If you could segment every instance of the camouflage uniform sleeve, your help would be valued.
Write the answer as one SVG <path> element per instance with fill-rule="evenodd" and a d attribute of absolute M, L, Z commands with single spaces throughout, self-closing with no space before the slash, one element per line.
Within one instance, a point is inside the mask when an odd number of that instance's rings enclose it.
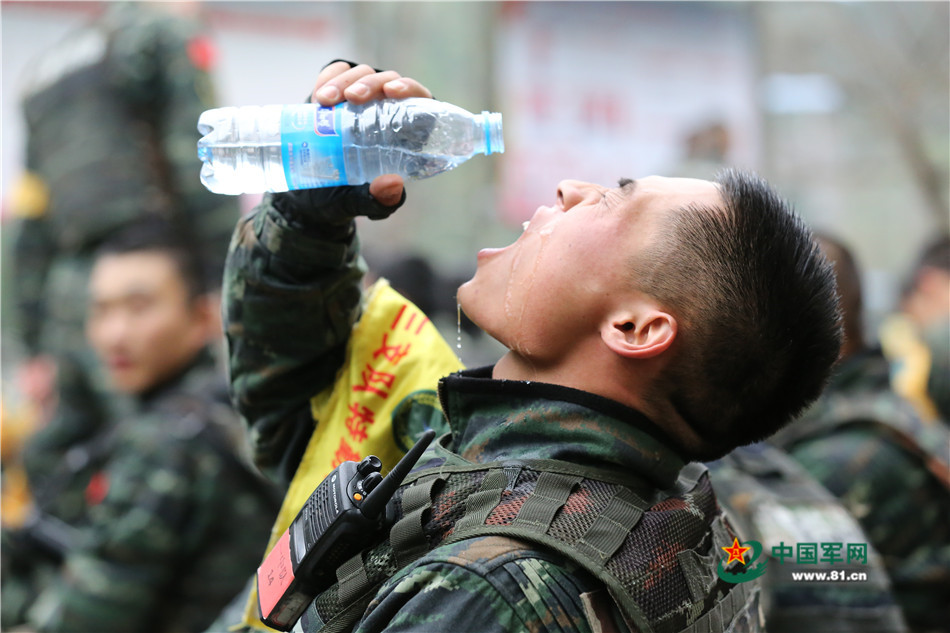
<path fill-rule="evenodd" d="M 508 538 L 487 537 L 465 541 L 437 549 L 389 581 L 379 592 L 356 629 L 357 633 L 400 633 L 442 631 L 483 633 L 490 632 L 530 631 L 534 633 L 587 633 L 591 631 L 580 595 L 596 589 L 595 582 L 569 569 L 549 556 L 522 546 L 511 551 Z"/>
<path fill-rule="evenodd" d="M 313 427 L 308 400 L 331 384 L 337 370 L 342 364 L 346 341 L 361 309 L 361 281 L 366 269 L 359 252 L 354 218 L 360 214 L 376 219 L 386 217 L 403 203 L 383 208 L 368 194 L 368 186 L 310 190 L 268 195 L 249 216 L 240 220 L 233 236 L 225 268 L 223 316 L 229 354 L 232 401 L 249 426 L 255 462 L 267 475 L 284 484 L 290 481 Z"/>

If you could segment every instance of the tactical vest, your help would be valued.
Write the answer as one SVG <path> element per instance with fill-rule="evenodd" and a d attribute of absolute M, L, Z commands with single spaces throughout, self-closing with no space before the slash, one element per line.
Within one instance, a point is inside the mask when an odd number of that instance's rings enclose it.
<path fill-rule="evenodd" d="M 400 570 L 438 546 L 483 536 L 504 536 L 560 555 L 583 568 L 604 584 L 630 630 L 645 633 L 759 631 L 758 587 L 756 583 L 729 584 L 719 579 L 715 571 L 721 555 L 719 548 L 733 544 L 733 535 L 716 502 L 705 466 L 693 463 L 683 469 L 674 487 L 661 493 L 649 486 L 633 487 L 615 473 L 553 460 L 521 460 L 480 464 L 468 463 L 439 445 L 428 451 L 397 491 L 387 510 L 393 523 L 386 540 L 357 554 L 337 569 L 337 583 L 318 596 L 301 619 L 303 631 L 339 632 L 352 630 L 383 583 Z"/>
<path fill-rule="evenodd" d="M 183 213 L 208 213 L 208 208 L 182 209 L 198 202 L 184 200 L 174 172 L 184 166 L 170 163 L 169 152 L 180 151 L 163 145 L 164 126 L 177 124 L 173 116 L 182 116 L 185 111 L 166 109 L 187 107 L 197 115 L 203 107 L 197 96 L 169 94 L 174 89 L 169 78 L 175 71 L 160 73 L 155 64 L 190 63 L 184 49 L 195 26 L 190 20 L 175 18 L 133 3 L 109 7 L 102 17 L 65 37 L 29 66 L 22 109 L 29 135 L 28 169 L 45 183 L 49 197 L 45 212 L 57 253 L 89 255 L 104 238 L 143 215 L 158 215 L 173 221 L 188 221 Z M 181 48 L 180 60 L 161 52 L 173 33 Z M 200 164 L 196 157 L 192 164 L 196 175 Z M 206 76 L 189 69 L 196 78 Z"/>

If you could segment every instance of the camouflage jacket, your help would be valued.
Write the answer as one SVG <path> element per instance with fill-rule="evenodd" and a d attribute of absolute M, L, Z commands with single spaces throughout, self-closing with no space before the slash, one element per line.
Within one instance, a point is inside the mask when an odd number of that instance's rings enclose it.
<path fill-rule="evenodd" d="M 894 394 L 888 385 L 888 366 L 880 353 L 869 351 L 844 361 L 823 395 L 803 416 L 773 438 L 839 499 L 858 521 L 881 556 L 891 577 L 895 594 L 913 630 L 947 630 L 946 606 L 950 591 L 950 490 L 948 486 L 950 435 L 942 424 L 924 425 L 911 405 Z"/>
<path fill-rule="evenodd" d="M 745 543 L 753 539 L 761 543 L 767 566 L 762 585 L 762 603 L 769 633 L 836 633 L 899 632 L 907 630 L 901 612 L 895 601 L 883 562 L 860 526 L 838 500 L 783 451 L 764 442 L 736 449 L 726 456 L 708 464 L 718 499 Z M 823 573 L 855 579 L 847 582 L 804 582 L 796 580 L 795 574 Z M 809 547 L 822 554 L 809 559 Z"/>
<path fill-rule="evenodd" d="M 116 430 L 106 466 L 93 475 L 94 489 L 87 488 L 87 517 L 77 545 L 67 554 L 59 581 L 42 592 L 30 612 L 31 623 L 40 631 L 202 631 L 237 592 L 258 562 L 277 511 L 278 498 L 270 485 L 254 474 L 239 451 L 240 428 L 225 398 L 216 397 L 227 393 L 209 355 L 203 355 L 199 363 L 142 399 L 137 414 L 122 422 Z"/>
<path fill-rule="evenodd" d="M 31 352 L 49 343 L 41 331 L 47 317 L 82 328 L 84 280 L 69 273 L 76 259 L 84 260 L 102 239 L 144 214 L 157 214 L 179 223 L 183 231 L 208 248 L 209 274 L 219 281 L 230 233 L 239 211 L 235 199 L 211 194 L 200 184 L 196 123 L 201 112 L 215 104 L 209 72 L 215 51 L 197 23 L 169 11 L 134 2 L 108 6 L 103 15 L 52 47 L 28 66 L 23 88 L 22 109 L 27 127 L 26 174 L 21 185 L 25 189 L 13 211 L 22 218 L 15 245 L 15 289 L 25 341 Z"/>
<path fill-rule="evenodd" d="M 334 380 L 350 330 L 362 311 L 360 281 L 365 268 L 360 259 L 353 218 L 358 215 L 383 217 L 395 209 L 376 206 L 363 188 L 342 188 L 267 195 L 260 206 L 237 225 L 225 271 L 225 324 L 230 350 L 232 398 L 249 425 L 256 461 L 283 484 L 294 474 L 304 442 L 314 430 L 308 400 Z M 512 549 L 489 536 L 439 547 L 402 569 L 380 588 L 357 626 L 357 631 L 589 631 L 592 626 L 621 626 L 603 586 L 559 553 L 524 544 Z M 619 474 L 646 499 L 673 485 L 685 463 L 649 419 L 615 402 L 558 386 L 494 381 L 483 373 L 449 377 L 441 385 L 442 406 L 452 428 L 451 449 L 463 460 L 476 463 L 536 459 L 602 468 Z M 722 589 L 716 581 L 687 583 L 677 554 L 687 548 L 717 562 L 710 532 L 700 528 L 680 543 L 672 525 L 664 525 L 661 511 L 639 527 L 642 560 L 650 572 L 639 579 L 634 598 L 655 618 L 674 611 L 695 618 L 715 605 Z M 708 512 L 719 510 L 710 494 Z"/>
<path fill-rule="evenodd" d="M 695 623 L 696 631 L 715 630 L 738 620 L 735 630 L 755 630 L 757 593 L 749 586 L 740 587 L 717 578 L 718 547 L 732 544 L 733 534 L 722 521 L 705 469 L 700 464 L 685 465 L 646 417 L 613 401 L 557 385 L 492 380 L 489 368 L 450 375 L 440 381 L 439 394 L 453 433 L 424 455 L 395 498 L 395 522 L 387 542 L 359 557 L 369 579 L 362 589 L 371 588 L 374 577 L 384 579 L 381 589 L 367 594 L 368 604 L 354 629 L 359 632 L 412 630 L 551 631 L 628 630 L 678 632 Z M 315 601 L 316 620 L 337 631 L 335 595 L 360 593 L 341 566 L 340 583 Z M 625 622 L 619 618 L 613 601 L 622 606 Z M 317 630 L 309 620 L 303 630 Z"/>

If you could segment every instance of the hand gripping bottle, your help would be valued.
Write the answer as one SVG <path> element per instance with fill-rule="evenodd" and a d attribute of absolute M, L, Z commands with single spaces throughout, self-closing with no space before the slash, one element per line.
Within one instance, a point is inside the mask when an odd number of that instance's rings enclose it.
<path fill-rule="evenodd" d="M 454 168 L 477 154 L 500 153 L 504 151 L 501 113 L 486 112 L 476 115 L 454 105 L 430 99 L 410 98 L 401 100 L 390 99 L 355 105 L 345 102 L 331 108 L 313 104 L 231 107 L 208 110 L 199 117 L 198 130 L 203 136 L 198 143 L 198 156 L 203 162 L 200 174 L 201 181 L 212 192 L 223 194 L 258 193 L 368 183 L 379 175 L 394 173 L 411 180 L 430 177 Z"/>

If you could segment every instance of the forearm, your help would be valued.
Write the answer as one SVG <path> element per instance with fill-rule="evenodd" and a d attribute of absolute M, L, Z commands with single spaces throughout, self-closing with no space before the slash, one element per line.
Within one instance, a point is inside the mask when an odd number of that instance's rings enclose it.
<path fill-rule="evenodd" d="M 232 399 L 250 426 L 250 437 L 258 465 L 279 482 L 289 483 L 314 424 L 309 412 L 309 399 L 331 385 L 337 370 L 342 364 L 349 334 L 361 311 L 361 280 L 366 268 L 359 256 L 354 220 L 358 215 L 381 220 L 397 210 L 406 198 L 401 177 L 383 174 L 368 185 L 302 190 L 267 196 L 249 219 L 241 221 L 233 237 L 225 267 L 224 294 L 224 321 L 230 356 Z M 367 66 L 337 60 L 322 69 L 310 98 L 329 108 L 346 99 L 358 103 L 385 98 L 431 97 L 430 91 L 416 81 L 391 71 L 377 72 Z"/>
<path fill-rule="evenodd" d="M 385 216 L 399 206 L 382 207 L 362 188 L 349 187 L 322 191 L 317 190 L 268 195 L 251 215 L 239 222 L 229 250 L 224 279 L 224 323 L 228 343 L 232 397 L 237 408 L 248 423 L 257 464 L 279 480 L 287 481 L 296 467 L 296 459 L 313 426 L 308 401 L 331 384 L 342 361 L 349 334 L 360 313 L 365 263 L 361 260 L 353 218 L 357 215 Z"/>

